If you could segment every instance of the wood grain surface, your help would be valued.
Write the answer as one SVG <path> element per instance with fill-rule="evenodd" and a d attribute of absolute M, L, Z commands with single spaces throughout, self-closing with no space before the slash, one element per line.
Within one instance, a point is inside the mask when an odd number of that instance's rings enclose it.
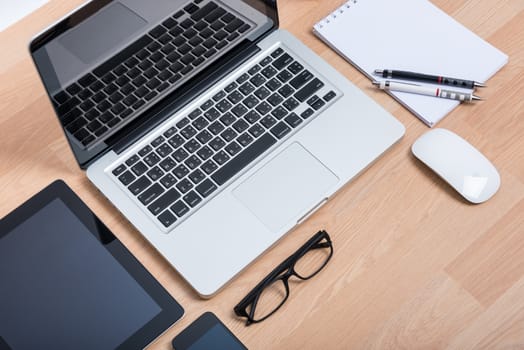
<path fill-rule="evenodd" d="M 181 278 L 87 180 L 85 173 L 78 168 L 28 54 L 27 46 L 30 38 L 80 4 L 79 0 L 51 0 L 48 4 L 0 34 L 0 195 L 0 217 L 5 215 L 55 179 L 63 178 L 112 230 L 186 310 L 186 316 L 152 344 L 150 349 L 171 349 L 170 340 L 204 311 L 213 311 L 251 349 L 524 349 L 524 0 L 433 0 L 435 4 L 483 38 L 509 55 L 509 64 L 493 77 L 481 92 L 486 100 L 480 103 L 461 105 L 438 124 L 461 135 L 485 154 L 499 170 L 502 183 L 499 192 L 485 204 L 471 205 L 411 155 L 410 148 L 414 140 L 429 129 L 415 117 L 385 94 L 372 88 L 368 80 L 312 34 L 312 25 L 340 5 L 343 0 L 279 0 L 282 27 L 294 34 L 402 122 L 406 128 L 406 136 L 366 172 L 346 186 L 326 205 L 255 262 L 221 292 L 210 300 L 200 299 Z M 256 283 L 319 229 L 326 229 L 333 238 L 335 252 L 332 260 L 320 274 L 306 282 L 292 283 L 290 300 L 274 316 L 260 324 L 247 327 L 233 315 L 232 308 Z"/>

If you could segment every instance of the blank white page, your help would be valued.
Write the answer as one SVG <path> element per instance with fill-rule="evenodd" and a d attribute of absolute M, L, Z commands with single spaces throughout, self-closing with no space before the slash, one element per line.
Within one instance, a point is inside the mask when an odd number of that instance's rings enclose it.
<path fill-rule="evenodd" d="M 314 32 L 331 47 L 365 74 L 372 80 L 385 80 L 373 75 L 374 69 L 397 69 L 485 82 L 508 62 L 508 57 L 449 16 L 427 0 L 351 0 L 314 26 Z M 457 101 L 393 91 L 391 95 L 428 125 L 433 126 L 460 103 Z"/>

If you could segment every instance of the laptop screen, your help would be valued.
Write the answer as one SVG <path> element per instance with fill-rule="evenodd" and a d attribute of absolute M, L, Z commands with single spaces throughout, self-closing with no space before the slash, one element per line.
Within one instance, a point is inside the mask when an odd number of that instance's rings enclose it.
<path fill-rule="evenodd" d="M 121 0 L 117 1 L 95 0 L 75 12 L 31 42 L 31 54 L 72 149 L 81 167 L 119 140 L 120 136 L 147 118 L 152 107 L 181 95 L 196 81 L 205 79 L 229 60 L 235 59 L 235 53 L 245 46 L 258 40 L 279 25 L 275 0 Z"/>

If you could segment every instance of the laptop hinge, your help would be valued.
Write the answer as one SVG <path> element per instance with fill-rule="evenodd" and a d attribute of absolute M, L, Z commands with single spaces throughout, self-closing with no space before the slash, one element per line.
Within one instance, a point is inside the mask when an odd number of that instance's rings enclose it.
<path fill-rule="evenodd" d="M 209 72 L 205 72 L 201 75 L 206 77 L 194 82 L 190 82 L 182 88 L 165 97 L 162 101 L 158 103 L 145 113 L 144 116 L 132 122 L 121 132 L 112 137 L 115 141 L 111 149 L 118 154 L 122 153 L 129 147 L 150 131 L 186 105 L 237 68 L 244 62 L 261 50 L 255 43 L 248 43 L 244 48 L 236 51 L 233 60 L 229 54 L 212 64 L 221 68 Z M 178 96 L 174 97 L 175 92 Z"/>

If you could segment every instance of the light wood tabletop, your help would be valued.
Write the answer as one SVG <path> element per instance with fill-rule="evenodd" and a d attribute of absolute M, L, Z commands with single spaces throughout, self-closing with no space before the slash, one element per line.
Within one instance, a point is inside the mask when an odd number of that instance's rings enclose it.
<path fill-rule="evenodd" d="M 524 0 L 432 0 L 435 4 L 481 37 L 509 55 L 509 63 L 491 79 L 480 93 L 487 100 L 477 103 L 460 105 L 437 125 L 457 133 L 474 145 L 492 161 L 501 175 L 501 187 L 493 198 L 480 205 L 470 205 L 442 180 L 412 156 L 410 148 L 415 139 L 430 129 L 387 95 L 373 88 L 367 78 L 325 45 L 312 34 L 312 25 L 342 4 L 343 0 L 280 0 L 279 5 L 282 27 L 290 31 L 396 117 L 406 128 L 406 136 L 365 172 L 349 184 L 317 212 L 251 265 L 211 300 L 200 299 L 175 271 L 91 184 L 74 159 L 29 56 L 27 46 L 31 37 L 80 4 L 79 0 L 53 0 L 0 34 L 0 195 L 1 218 L 55 179 L 63 178 L 186 310 L 185 317 L 154 342 L 150 349 L 171 349 L 171 339 L 205 311 L 212 311 L 251 349 L 449 349 L 523 349 L 524 343 Z M 326 229 L 333 239 L 334 256 L 325 269 L 311 280 L 291 283 L 291 298 L 277 313 L 262 323 L 247 327 L 233 315 L 233 306 L 268 273 L 320 229 Z"/>

